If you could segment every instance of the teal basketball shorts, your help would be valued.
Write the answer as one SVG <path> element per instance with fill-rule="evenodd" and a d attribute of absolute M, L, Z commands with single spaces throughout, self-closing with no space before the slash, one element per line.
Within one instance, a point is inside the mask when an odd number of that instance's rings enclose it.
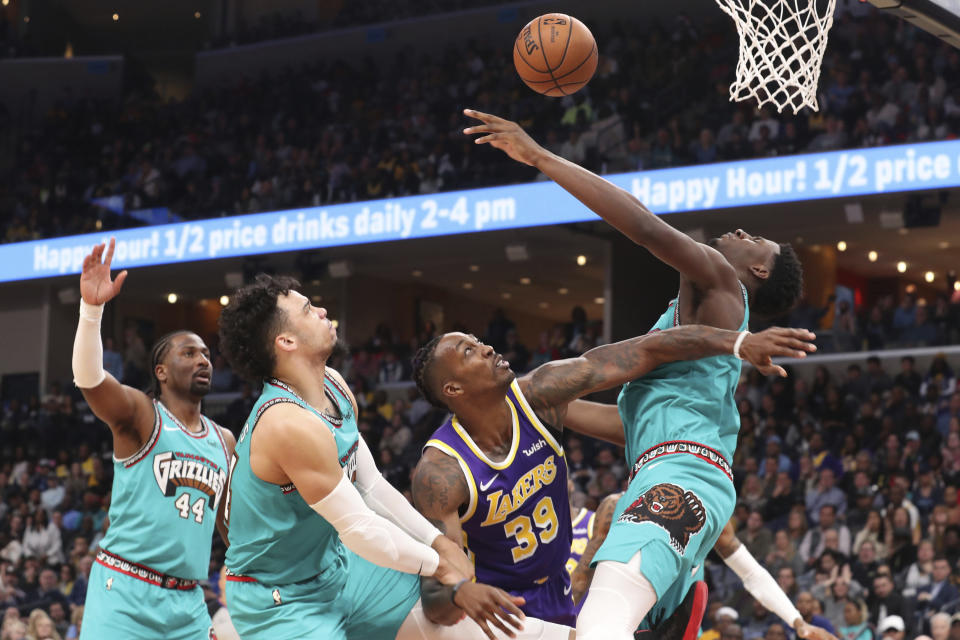
<path fill-rule="evenodd" d="M 290 640 L 304 638 L 339 640 L 394 640 L 402 624 L 420 597 L 419 576 L 377 566 L 345 549 L 343 562 L 335 564 L 320 574 L 306 581 L 283 585 L 266 585 L 248 577 L 228 575 L 226 592 L 227 606 L 234 626 L 244 640 Z"/>
<path fill-rule="evenodd" d="M 656 590 L 658 602 L 644 621 L 652 627 L 671 615 L 682 602 L 692 582 L 702 578 L 704 561 L 733 512 L 736 496 L 728 466 L 724 461 L 717 463 L 706 457 L 672 447 L 672 452 L 662 448 L 663 453 L 651 456 L 633 469 L 635 474 L 623 496 L 619 500 L 608 536 L 594 558 L 593 563 L 608 561 L 627 563 L 637 552 L 641 552 L 641 572 Z M 661 450 L 662 444 L 653 450 Z"/>
<path fill-rule="evenodd" d="M 86 595 L 80 640 L 100 640 L 104 638 L 135 638 L 145 640 L 208 640 L 213 637 L 211 620 L 204 599 L 202 589 L 198 586 L 188 589 L 165 588 L 134 575 L 141 573 L 135 569 L 124 571 L 119 568 L 111 568 L 97 561 L 92 566 Z"/>

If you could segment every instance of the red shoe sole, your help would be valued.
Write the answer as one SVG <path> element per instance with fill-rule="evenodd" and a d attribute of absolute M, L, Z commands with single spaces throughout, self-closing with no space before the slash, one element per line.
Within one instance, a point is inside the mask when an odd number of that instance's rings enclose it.
<path fill-rule="evenodd" d="M 694 597 L 691 609 L 691 614 L 681 640 L 696 640 L 699 635 L 708 600 L 708 589 L 705 581 L 698 581 L 693 585 Z"/>

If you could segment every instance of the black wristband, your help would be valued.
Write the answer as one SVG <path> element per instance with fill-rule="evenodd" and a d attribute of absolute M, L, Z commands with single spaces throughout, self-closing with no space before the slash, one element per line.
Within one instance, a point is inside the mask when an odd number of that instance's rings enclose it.
<path fill-rule="evenodd" d="M 466 583 L 470 581 L 470 579 L 466 578 L 461 580 L 453 586 L 451 593 L 451 598 L 450 596 L 451 603 L 455 605 L 455 597 L 459 589 Z"/>

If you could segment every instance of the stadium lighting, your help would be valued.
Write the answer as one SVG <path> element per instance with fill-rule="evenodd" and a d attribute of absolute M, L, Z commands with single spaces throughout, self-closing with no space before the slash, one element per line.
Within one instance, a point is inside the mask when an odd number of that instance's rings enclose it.
<path fill-rule="evenodd" d="M 477 265 L 471 265 L 470 264 L 469 269 L 471 272 L 478 272 L 479 270 L 479 266 Z"/>
<path fill-rule="evenodd" d="M 605 303 L 605 299 L 602 297 L 598 297 L 594 298 L 594 304 L 599 304 L 601 305 Z"/>
<path fill-rule="evenodd" d="M 469 290 L 473 288 L 474 284 L 470 282 L 466 282 L 462 285 L 464 289 Z"/>
<path fill-rule="evenodd" d="M 532 280 L 528 277 L 523 277 L 520 279 L 520 283 L 524 285 L 530 285 Z"/>
<path fill-rule="evenodd" d="M 897 263 L 897 271 L 900 273 L 905 273 L 907 269 L 907 263 L 903 261 L 901 261 Z"/>
<path fill-rule="evenodd" d="M 202 16 L 201 12 L 199 11 L 195 11 L 194 15 L 195 19 L 200 19 Z"/>
<path fill-rule="evenodd" d="M 540 302 L 538 306 L 542 309 L 544 309 L 548 308 L 549 304 L 550 303 L 544 302 Z"/>
<path fill-rule="evenodd" d="M 117 13 L 113 13 L 112 18 L 113 21 L 116 22 L 119 20 L 119 14 Z"/>
<path fill-rule="evenodd" d="M 934 281 L 935 277 L 935 273 L 932 271 L 928 271 L 924 274 L 924 278 L 927 283 L 931 283 Z"/>
<path fill-rule="evenodd" d="M 837 249 L 841 252 L 842 252 L 846 251 L 847 247 L 847 243 L 842 240 L 837 243 Z"/>
<path fill-rule="evenodd" d="M 954 290 L 956 291 L 960 291 L 960 280 L 954 282 Z"/>
<path fill-rule="evenodd" d="M 868 253 L 868 260 L 871 262 L 876 262 L 878 258 L 878 254 L 876 251 L 872 250 Z"/>
<path fill-rule="evenodd" d="M 176 303 L 178 299 L 178 295 L 175 293 L 170 292 L 167 296 L 167 300 L 170 304 L 174 304 Z"/>
<path fill-rule="evenodd" d="M 566 287 L 562 287 L 558 289 L 558 294 L 563 295 L 564 295 L 568 294 L 568 290 Z"/>
<path fill-rule="evenodd" d="M 2 4 L 2 6 L 8 6 L 9 4 L 9 0 L 2 0 L 1 2 L 0 0 L 0 4 Z"/>
<path fill-rule="evenodd" d="M 581 254 L 577 256 L 576 261 L 578 265 L 579 266 L 583 266 L 585 265 L 587 261 L 587 257 L 586 256 Z"/>
<path fill-rule="evenodd" d="M 226 295 L 222 295 L 219 299 L 220 305 L 223 306 L 227 306 L 229 303 L 229 297 Z"/>

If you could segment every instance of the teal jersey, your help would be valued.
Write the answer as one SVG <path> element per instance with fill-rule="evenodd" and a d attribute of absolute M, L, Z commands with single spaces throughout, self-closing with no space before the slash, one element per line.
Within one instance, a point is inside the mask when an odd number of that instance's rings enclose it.
<path fill-rule="evenodd" d="M 220 499 L 226 486 L 228 463 L 226 447 L 218 426 L 201 414 L 202 430 L 197 433 L 190 432 L 160 401 L 154 400 L 155 422 L 151 435 L 138 452 L 124 459 L 115 458 L 111 505 L 109 511 L 110 526 L 100 544 L 102 549 L 162 573 L 186 579 L 200 580 L 208 578 L 211 543 Z"/>
<path fill-rule="evenodd" d="M 266 584 L 281 585 L 304 581 L 343 561 L 344 548 L 335 529 L 306 503 L 293 484 L 281 486 L 265 482 L 255 475 L 250 465 L 250 440 L 259 420 L 270 407 L 280 403 L 293 403 L 319 417 L 335 438 L 341 466 L 349 479 L 354 482 L 356 474 L 356 456 L 359 440 L 356 418 L 349 393 L 328 373 L 324 381 L 324 390 L 339 408 L 340 418 L 332 417 L 313 408 L 284 383 L 272 379 L 265 381 L 263 390 L 245 424 L 237 443 L 232 461 L 225 514 L 230 544 L 226 556 L 226 564 L 233 573 L 251 578 Z"/>
<path fill-rule="evenodd" d="M 625 430 L 627 463 L 631 465 L 652 447 L 661 443 L 680 440 L 702 444 L 712 448 L 731 461 L 736 445 L 740 422 L 734 394 L 740 376 L 741 362 L 731 354 L 688 361 L 679 361 L 662 365 L 641 378 L 624 385 L 618 398 L 618 407 Z M 673 299 L 651 331 L 665 330 L 679 325 L 678 299 Z M 745 330 L 748 325 L 749 315 L 747 292 L 741 283 L 744 305 L 744 315 L 739 331 Z"/>

